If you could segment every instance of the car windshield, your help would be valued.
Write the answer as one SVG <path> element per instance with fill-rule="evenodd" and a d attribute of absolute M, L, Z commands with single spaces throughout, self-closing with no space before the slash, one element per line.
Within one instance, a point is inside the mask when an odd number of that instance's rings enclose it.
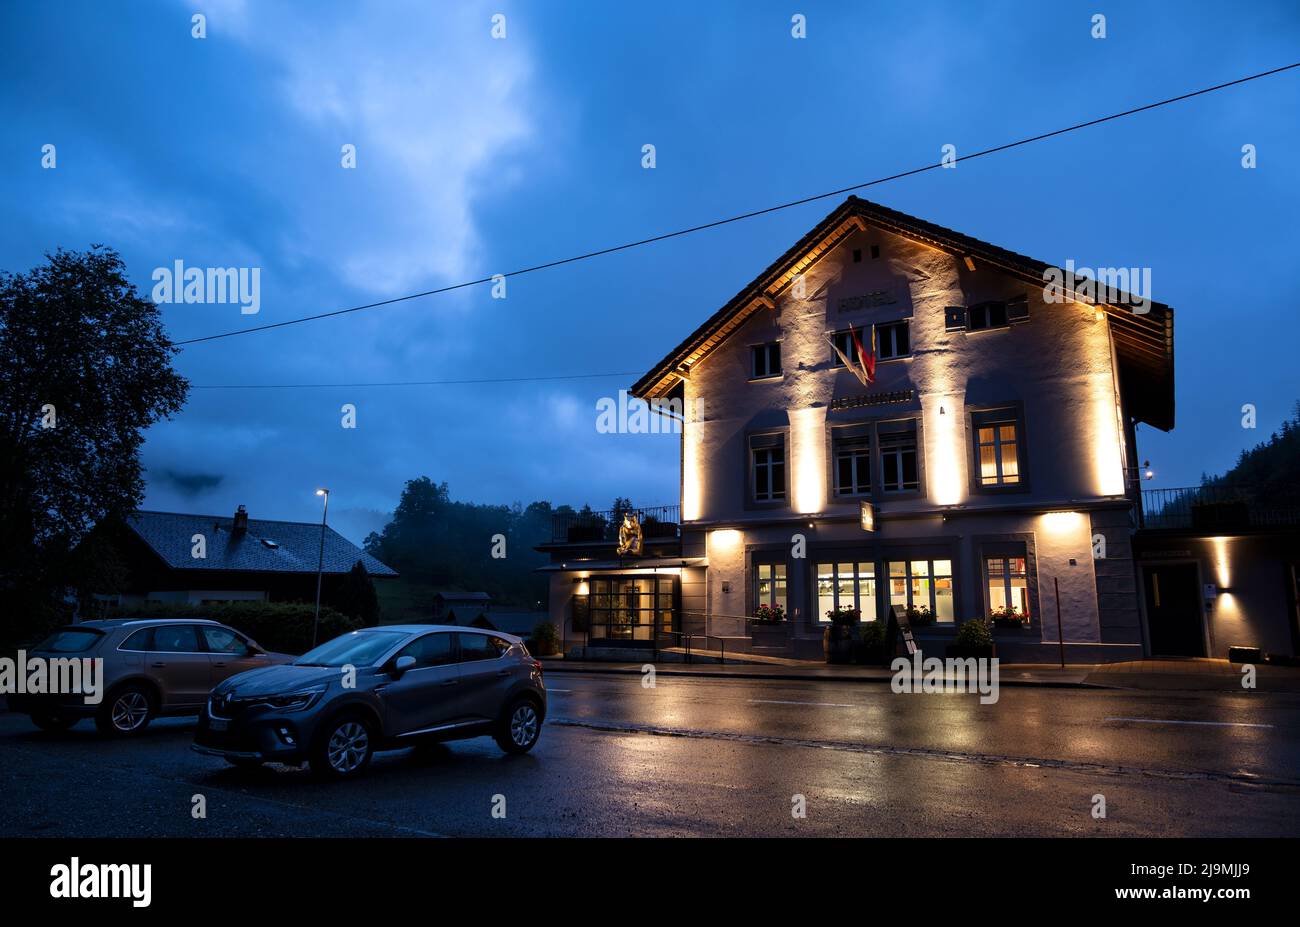
<path fill-rule="evenodd" d="M 90 649 L 102 637 L 100 631 L 82 628 L 64 628 L 56 631 L 42 642 L 35 650 L 47 652 L 70 653 L 83 652 Z"/>
<path fill-rule="evenodd" d="M 409 635 L 404 632 L 366 631 L 345 634 L 309 651 L 294 661 L 294 665 L 317 666 L 370 665 L 381 655 Z"/>

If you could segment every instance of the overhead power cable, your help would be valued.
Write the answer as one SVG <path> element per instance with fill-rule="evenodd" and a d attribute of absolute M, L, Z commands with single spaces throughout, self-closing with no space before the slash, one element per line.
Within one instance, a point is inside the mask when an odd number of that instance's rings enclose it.
<path fill-rule="evenodd" d="M 948 163 L 972 160 L 1087 128 L 1281 73 L 1300 67 L 1300 61 L 1133 108 L 964 155 L 902 171 L 883 177 L 709 222 L 504 273 L 388 299 L 293 319 L 174 342 L 178 346 L 197 344 L 300 324 L 386 306 L 484 284 L 500 278 L 510 278 L 595 258 L 707 230 L 788 209 L 937 169 Z"/>

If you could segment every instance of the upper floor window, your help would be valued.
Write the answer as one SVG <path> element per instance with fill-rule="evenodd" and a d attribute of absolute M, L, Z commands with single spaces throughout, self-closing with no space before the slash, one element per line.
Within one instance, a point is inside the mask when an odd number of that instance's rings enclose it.
<path fill-rule="evenodd" d="M 751 346 L 751 378 L 756 379 L 779 376 L 782 372 L 781 359 L 781 346 L 779 341 L 765 344 Z"/>
<path fill-rule="evenodd" d="M 886 492 L 913 491 L 919 489 L 919 468 L 917 435 L 915 422 L 907 422 L 895 427 L 882 426 L 879 438 L 881 467 L 881 487 Z"/>
<path fill-rule="evenodd" d="M 876 326 L 877 354 L 878 359 L 887 360 L 910 356 L 911 352 L 910 339 L 910 328 L 908 320 L 903 320 Z"/>
<path fill-rule="evenodd" d="M 833 429 L 832 438 L 834 461 L 834 491 L 837 496 L 865 495 L 871 493 L 871 452 L 870 425 L 862 426 L 846 426 Z"/>
<path fill-rule="evenodd" d="M 752 436 L 750 440 L 750 476 L 753 500 L 759 502 L 783 501 L 786 497 L 785 459 L 784 436 L 780 434 Z"/>
<path fill-rule="evenodd" d="M 989 302 L 971 306 L 968 311 L 968 329 L 973 331 L 994 328 L 1006 327 L 1009 323 L 1005 303 L 999 302 Z"/>
<path fill-rule="evenodd" d="M 1001 410 L 973 414 L 979 486 L 1011 486 L 1021 484 L 1021 456 L 1019 442 L 1019 424 L 1014 410 Z"/>
<path fill-rule="evenodd" d="M 877 360 L 888 360 L 911 356 L 910 331 L 910 324 L 907 319 L 893 322 L 874 325 Z M 832 333 L 832 340 L 838 351 L 833 352 L 832 367 L 843 367 L 844 363 L 840 356 L 840 352 L 851 359 L 855 358 L 855 349 L 852 336 L 853 332 L 846 330 Z M 871 342 L 872 328 L 854 329 L 868 355 L 872 352 Z"/>

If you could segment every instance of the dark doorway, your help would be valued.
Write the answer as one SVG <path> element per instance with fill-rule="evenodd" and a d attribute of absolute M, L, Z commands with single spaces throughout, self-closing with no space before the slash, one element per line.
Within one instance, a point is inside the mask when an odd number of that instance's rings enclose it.
<path fill-rule="evenodd" d="M 1142 572 L 1151 650 L 1153 655 L 1201 657 L 1205 656 L 1202 609 L 1199 598 L 1199 577 L 1196 563 L 1179 564 L 1144 565 Z"/>

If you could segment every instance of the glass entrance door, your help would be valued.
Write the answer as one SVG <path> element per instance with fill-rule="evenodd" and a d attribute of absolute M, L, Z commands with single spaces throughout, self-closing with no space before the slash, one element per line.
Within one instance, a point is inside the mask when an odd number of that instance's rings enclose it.
<path fill-rule="evenodd" d="M 590 579 L 590 641 L 637 646 L 652 646 L 657 631 L 673 631 L 676 624 L 676 578 L 652 575 L 594 577 Z"/>

